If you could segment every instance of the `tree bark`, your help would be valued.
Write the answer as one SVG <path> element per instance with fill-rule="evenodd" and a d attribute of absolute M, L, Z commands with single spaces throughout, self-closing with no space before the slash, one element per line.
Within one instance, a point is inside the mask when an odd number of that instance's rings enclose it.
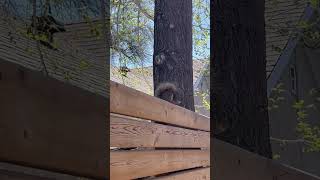
<path fill-rule="evenodd" d="M 192 38 L 192 0 L 155 0 L 155 12 L 154 21 L 155 25 L 154 32 L 154 54 L 153 58 L 154 90 L 155 96 L 190 110 L 194 111 L 193 83 Z"/>
<path fill-rule="evenodd" d="M 267 107 L 267 91 L 265 43 L 264 4 L 263 0 L 213 0 L 210 9 L 212 13 L 211 20 L 212 33 L 211 38 L 211 61 L 212 59 L 211 68 L 213 74 L 211 82 L 211 100 L 212 104 L 211 113 L 211 117 L 214 121 L 214 127 L 213 131 L 216 138 L 223 140 L 266 157 L 271 158 L 271 150 L 269 138 L 269 121 Z"/>

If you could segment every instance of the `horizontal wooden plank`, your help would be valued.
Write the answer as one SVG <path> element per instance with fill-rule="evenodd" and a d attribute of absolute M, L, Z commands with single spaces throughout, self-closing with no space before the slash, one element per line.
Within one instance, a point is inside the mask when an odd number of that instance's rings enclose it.
<path fill-rule="evenodd" d="M 320 180 L 320 178 L 303 171 L 281 164 L 279 162 L 269 159 L 263 157 L 253 153 L 247 151 L 238 147 L 224 142 L 216 139 L 214 139 L 213 142 L 214 149 L 212 166 L 213 168 L 213 174 L 211 175 L 213 179 L 222 180 L 274 180 Z"/>
<path fill-rule="evenodd" d="M 210 165 L 210 150 L 157 150 L 153 151 L 112 151 L 110 154 L 110 174 L 111 179 L 120 179 L 122 180 L 138 178 L 156 175 L 164 173 L 193 168 L 198 167 L 204 167 Z"/>
<path fill-rule="evenodd" d="M 66 84 L 52 78 L 44 77 L 42 73 L 29 70 L 10 62 L 0 60 L 0 70 L 1 74 L 0 87 L 0 161 L 11 162 L 27 166 L 85 176 L 103 178 L 108 176 L 108 167 L 109 159 L 108 148 L 109 144 L 108 131 L 109 122 L 106 118 L 108 113 L 109 105 L 107 98 L 94 94 L 77 87 Z"/>
<path fill-rule="evenodd" d="M 28 175 L 21 173 L 13 172 L 2 170 L 0 168 L 0 179 L 3 180 L 48 180 L 48 178 L 40 177 L 38 176 Z"/>
<path fill-rule="evenodd" d="M 173 173 L 169 175 L 161 177 L 155 178 L 153 179 L 156 180 L 210 180 L 210 167 L 206 167 L 208 168 L 199 168 L 190 170 L 182 171 L 184 172 Z"/>
<path fill-rule="evenodd" d="M 64 174 L 51 171 L 47 171 L 45 170 L 32 168 L 24 166 L 14 165 L 16 164 L 6 163 L 0 162 L 0 179 L 3 180 L 54 180 L 52 179 L 61 180 L 94 180 L 89 178 L 74 176 L 68 174 Z"/>
<path fill-rule="evenodd" d="M 110 125 L 110 147 L 156 147 L 185 148 L 210 148 L 210 133 L 202 131 L 186 129 L 182 128 L 159 124 L 152 122 L 148 122 L 144 120 L 116 114 L 111 114 L 110 116 L 111 120 Z"/>
<path fill-rule="evenodd" d="M 209 118 L 188 110 L 184 108 L 174 105 L 168 102 L 152 96 L 148 95 L 144 93 L 127 87 L 118 83 L 111 81 L 110 84 L 110 111 L 114 113 L 126 115 L 160 122 L 165 123 L 196 129 L 207 131 L 210 131 L 210 122 Z"/>

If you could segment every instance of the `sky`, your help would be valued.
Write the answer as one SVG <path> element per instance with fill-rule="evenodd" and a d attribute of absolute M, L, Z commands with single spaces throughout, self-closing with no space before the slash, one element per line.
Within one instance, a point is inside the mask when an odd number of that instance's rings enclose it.
<path fill-rule="evenodd" d="M 198 47 L 203 51 L 203 55 L 198 55 L 195 50 L 195 44 L 193 41 L 193 59 L 195 60 L 200 59 L 198 60 L 202 60 L 210 56 L 210 46 L 209 39 L 205 42 L 206 45 L 202 47 Z M 146 54 L 148 54 L 144 60 L 144 66 L 152 66 L 153 50 L 153 41 L 151 40 L 148 45 L 146 49 Z M 204 27 L 210 28 L 210 16 L 206 17 L 202 14 L 204 13 L 200 13 L 200 17 L 205 21 L 203 21 Z M 134 68 L 138 66 L 132 63 L 128 63 L 127 66 L 130 68 Z M 118 62 L 118 58 L 117 56 L 111 61 L 115 62 Z M 150 26 L 153 27 L 154 25 L 153 21 L 150 20 Z M 154 9 L 154 4 L 150 5 L 149 6 L 150 9 Z M 209 1 L 205 1 L 208 3 L 204 4 L 208 7 L 209 10 Z M 120 64 L 114 64 L 113 65 L 117 66 Z M 201 9 L 200 12 L 202 12 Z M 192 18 L 195 19 L 195 18 L 196 17 Z M 194 10 L 195 12 L 195 9 Z"/>

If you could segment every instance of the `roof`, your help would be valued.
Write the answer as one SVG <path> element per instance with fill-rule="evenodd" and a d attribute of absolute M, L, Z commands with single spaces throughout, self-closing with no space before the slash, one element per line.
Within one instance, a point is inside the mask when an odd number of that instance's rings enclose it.
<path fill-rule="evenodd" d="M 292 34 L 276 32 L 277 31 L 270 29 L 266 28 L 266 35 L 269 39 L 267 42 L 267 63 L 272 64 L 272 69 L 269 65 L 270 72 L 267 71 L 268 78 L 267 85 L 267 93 L 270 97 L 273 88 L 275 87 L 284 71 L 288 65 L 300 38 L 302 29 L 297 26 L 300 21 L 306 21 L 311 18 L 313 13 L 313 9 L 310 5 L 307 0 L 292 0 L 284 1 L 286 0 L 281 0 L 282 6 L 276 8 L 272 11 L 270 13 L 278 14 L 278 18 L 272 18 L 268 21 L 270 27 L 271 24 L 279 24 L 283 27 L 287 26 L 296 31 L 291 31 Z M 278 50 L 273 50 L 269 49 L 275 44 L 279 46 Z"/>
<path fill-rule="evenodd" d="M 101 21 L 99 20 L 94 20 L 88 23 L 86 22 L 71 23 L 65 25 L 66 32 L 62 33 L 64 38 L 71 44 L 75 47 L 79 49 L 83 49 L 86 50 L 99 61 L 106 63 L 107 62 L 106 55 L 106 46 L 104 41 L 102 37 L 102 32 L 99 31 L 101 26 Z M 93 33 L 100 33 L 98 36 Z"/>
<path fill-rule="evenodd" d="M 106 61 L 102 62 L 93 57 L 91 52 L 81 49 L 77 47 L 73 47 L 71 43 L 64 39 L 65 35 L 57 36 L 58 46 L 57 50 L 49 49 L 41 45 L 40 48 L 43 55 L 43 59 L 48 71 L 49 76 L 59 80 L 99 95 L 107 97 L 108 90 L 107 87 L 108 69 Z M 7 16 L 4 11 L 0 11 L 0 60 L 4 60 L 12 62 L 33 70 L 40 71 L 44 68 L 43 67 L 36 41 L 26 37 L 22 32 L 25 30 L 24 22 L 10 16 Z"/>
<path fill-rule="evenodd" d="M 265 0 L 265 12 L 266 34 L 266 52 L 267 68 L 266 66 L 267 77 L 269 78 L 271 73 L 273 72 L 275 66 L 276 66 L 280 56 L 286 47 L 291 36 L 295 28 L 292 28 L 297 26 L 299 21 L 302 17 L 304 13 L 307 6 L 309 0 Z"/>

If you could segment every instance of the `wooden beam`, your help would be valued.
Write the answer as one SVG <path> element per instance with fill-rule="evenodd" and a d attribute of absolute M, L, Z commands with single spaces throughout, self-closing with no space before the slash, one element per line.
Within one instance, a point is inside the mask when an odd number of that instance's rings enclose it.
<path fill-rule="evenodd" d="M 156 180 L 210 180 L 210 168 L 208 167 L 206 168 L 200 168 L 189 170 L 184 171 L 176 173 L 172 173 L 172 174 L 166 176 L 155 178 L 153 179 Z"/>
<path fill-rule="evenodd" d="M 110 94 L 111 92 L 110 101 L 110 112 L 130 116 L 146 119 L 169 124 L 176 125 L 183 127 L 207 131 L 210 131 L 210 122 L 209 118 L 200 115 L 196 113 L 170 103 L 155 97 L 146 94 L 141 92 L 127 87 L 118 83 L 110 81 Z"/>
<path fill-rule="evenodd" d="M 0 60 L 0 70 L 1 74 L 0 89 L 0 161 L 10 162 L 28 166 L 82 176 L 93 177 L 102 179 L 108 177 L 109 153 L 108 110 L 109 110 L 107 98 L 92 93 L 48 77 L 44 77 L 42 73 L 29 70 L 10 62 Z"/>
<path fill-rule="evenodd" d="M 265 158 L 256 154 L 249 152 L 238 147 L 224 142 L 216 139 L 214 139 L 213 142 L 214 149 L 213 150 L 213 160 L 212 164 L 213 168 L 213 174 L 211 175 L 213 179 L 222 180 L 274 180 L 320 180 L 320 178 L 303 171 L 281 164 L 273 160 Z"/>
<path fill-rule="evenodd" d="M 0 162 L 0 179 L 3 180 L 51 180 L 55 179 L 60 180 L 94 180 L 92 179 L 64 174 L 54 172 L 45 170 L 32 168 L 13 164 Z"/>
<path fill-rule="evenodd" d="M 157 175 L 164 173 L 193 168 L 198 167 L 204 167 L 210 165 L 210 150 L 170 150 L 138 151 L 133 151 L 112 151 L 110 155 L 110 165 L 111 179 L 131 179 Z"/>
<path fill-rule="evenodd" d="M 210 133 L 205 131 L 193 130 L 175 127 L 146 121 L 146 120 L 134 118 L 127 116 L 114 114 L 110 114 L 110 137 L 111 147 L 143 147 L 180 148 L 210 148 Z"/>

